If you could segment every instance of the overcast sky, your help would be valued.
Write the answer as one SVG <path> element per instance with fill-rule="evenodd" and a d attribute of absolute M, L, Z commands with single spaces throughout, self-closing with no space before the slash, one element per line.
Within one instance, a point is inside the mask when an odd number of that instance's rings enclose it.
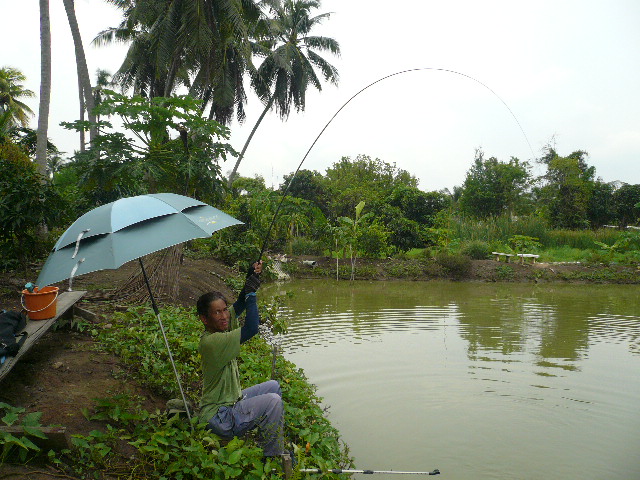
<path fill-rule="evenodd" d="M 506 162 L 512 155 L 526 161 L 539 156 L 543 147 L 552 141 L 559 154 L 566 155 L 578 149 L 590 153 L 588 161 L 603 180 L 640 184 L 640 8 L 639 0 L 543 0 L 533 1 L 421 0 L 324 0 L 318 13 L 334 12 L 314 33 L 337 39 L 343 54 L 338 58 L 325 55 L 340 71 L 339 87 L 326 84 L 321 93 L 308 92 L 306 112 L 291 115 L 284 123 L 273 113 L 267 116 L 255 136 L 238 171 L 244 176 L 263 175 L 268 186 L 279 186 L 283 176 L 294 171 L 320 131 L 342 105 L 359 90 L 382 77 L 405 70 L 426 69 L 393 76 L 362 92 L 342 110 L 315 145 L 302 167 L 322 172 L 342 157 L 364 154 L 392 163 L 418 177 L 422 190 L 436 190 L 461 185 L 477 148 Z M 62 0 L 50 0 L 52 25 L 53 83 L 49 136 L 59 148 L 70 153 L 79 146 L 76 136 L 60 128 L 58 123 L 78 118 L 78 95 L 73 45 Z M 39 12 L 36 0 L 0 1 L 2 16 L 0 66 L 18 67 L 28 78 L 26 85 L 39 95 Z M 91 74 L 98 68 L 116 72 L 127 48 L 120 46 L 96 48 L 89 43 L 100 30 L 119 24 L 119 11 L 99 0 L 76 0 L 76 8 Z M 261 111 L 261 104 L 250 96 L 245 125 L 232 124 L 231 144 L 239 151 Z M 228 173 L 233 165 L 230 159 L 222 167 Z M 37 98 L 29 103 L 37 113 Z"/>

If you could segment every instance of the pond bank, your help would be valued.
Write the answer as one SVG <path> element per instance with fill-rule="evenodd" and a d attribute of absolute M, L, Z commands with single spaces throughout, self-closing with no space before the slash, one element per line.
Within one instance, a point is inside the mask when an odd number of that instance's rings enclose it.
<path fill-rule="evenodd" d="M 640 271 L 637 266 L 569 263 L 544 263 L 527 260 L 523 263 L 516 261 L 477 260 L 461 261 L 455 259 L 461 257 L 452 257 L 448 259 L 356 259 L 355 279 L 360 280 L 448 280 L 459 281 L 543 283 L 551 282 L 633 284 L 640 283 Z M 295 278 L 336 278 L 336 260 L 328 257 L 304 256 L 291 257 L 283 266 L 283 270 Z M 347 259 L 339 261 L 338 270 L 339 278 L 348 280 L 351 275 L 351 262 Z"/>

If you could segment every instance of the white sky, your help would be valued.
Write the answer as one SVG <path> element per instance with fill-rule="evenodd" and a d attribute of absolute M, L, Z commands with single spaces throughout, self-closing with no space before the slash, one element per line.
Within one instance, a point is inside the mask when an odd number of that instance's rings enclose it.
<path fill-rule="evenodd" d="M 323 127 L 348 99 L 371 82 L 398 71 L 428 67 L 452 70 L 477 79 L 499 95 L 509 108 L 484 86 L 460 75 L 429 70 L 395 76 L 368 89 L 351 102 L 328 127 L 302 167 L 322 172 L 343 156 L 366 154 L 394 164 L 418 177 L 422 190 L 436 190 L 461 185 L 479 146 L 489 155 L 507 161 L 512 155 L 526 161 L 540 155 L 542 147 L 554 139 L 557 151 L 563 156 L 579 149 L 589 152 L 589 162 L 603 180 L 640 184 L 640 8 L 639 0 L 474 0 L 398 0 L 393 2 L 374 0 L 324 0 L 318 13 L 333 12 L 332 17 L 314 32 L 340 41 L 342 57 L 325 56 L 340 70 L 340 86 L 325 85 L 322 93 L 308 92 L 306 113 L 293 114 L 284 123 L 273 113 L 265 117 L 238 171 L 245 176 L 263 175 L 268 186 L 279 186 L 283 175 L 293 172 Z M 62 0 L 50 0 L 53 56 L 53 87 L 49 136 L 60 149 L 70 152 L 77 148 L 78 138 L 58 125 L 78 118 L 78 99 L 74 50 Z M 37 0 L 0 0 L 0 66 L 14 66 L 27 75 L 27 86 L 39 95 L 39 12 Z M 115 73 L 123 58 L 125 46 L 96 48 L 89 43 L 101 29 L 118 24 L 119 11 L 99 0 L 76 0 L 76 8 L 91 74 L 99 67 Z M 261 104 L 251 96 L 245 125 L 232 125 L 232 145 L 239 151 L 261 111 Z M 517 118 L 530 143 L 532 150 L 509 109 Z M 222 166 L 226 173 L 233 167 L 231 159 Z M 37 98 L 29 103 L 37 113 Z"/>

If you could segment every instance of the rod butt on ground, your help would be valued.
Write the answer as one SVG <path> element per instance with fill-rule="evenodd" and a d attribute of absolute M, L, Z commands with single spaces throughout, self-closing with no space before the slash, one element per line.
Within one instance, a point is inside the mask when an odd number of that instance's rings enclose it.
<path fill-rule="evenodd" d="M 374 470 L 366 469 L 362 470 L 354 469 L 336 469 L 322 470 L 317 468 L 315 469 L 300 469 L 300 473 L 309 473 L 322 474 L 326 473 L 341 474 L 388 474 L 411 475 L 439 475 L 440 473 L 439 469 L 435 469 L 431 471 L 405 471 L 383 470 Z"/>

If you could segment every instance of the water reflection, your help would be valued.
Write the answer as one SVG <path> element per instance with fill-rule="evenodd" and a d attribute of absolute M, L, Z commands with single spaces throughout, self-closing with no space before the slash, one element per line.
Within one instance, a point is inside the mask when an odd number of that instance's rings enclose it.
<path fill-rule="evenodd" d="M 285 354 L 305 370 L 331 408 L 331 417 L 351 447 L 359 467 L 379 469 L 429 470 L 437 466 L 451 478 L 478 478 L 479 470 L 487 474 L 482 478 L 536 478 L 544 467 L 560 479 L 607 478 L 640 478 L 639 441 L 640 415 L 637 409 L 640 404 L 640 300 L 635 286 L 553 286 L 439 283 L 435 282 L 344 283 L 304 281 L 266 287 L 266 293 L 295 293 L 281 312 L 292 322 L 284 347 Z"/>
<path fill-rule="evenodd" d="M 552 363 L 564 369 L 572 368 L 569 362 L 579 361 L 587 352 L 591 343 L 616 341 L 629 344 L 631 353 L 640 354 L 640 321 L 637 315 L 639 303 L 636 286 L 596 286 L 597 295 L 581 286 L 546 287 L 524 285 L 507 287 L 478 284 L 457 284 L 405 282 L 382 283 L 326 284 L 319 282 L 302 282 L 295 287 L 295 298 L 280 313 L 291 320 L 292 326 L 287 342 L 289 351 L 312 344 L 320 346 L 343 341 L 374 342 L 387 331 L 404 331 L 416 333 L 425 330 L 439 330 L 447 325 L 459 328 L 460 336 L 468 342 L 467 350 L 470 358 L 489 358 L 492 352 L 504 356 L 527 352 L 540 358 L 539 363 L 543 367 Z M 279 294 L 291 288 L 291 283 L 278 287 Z"/>

